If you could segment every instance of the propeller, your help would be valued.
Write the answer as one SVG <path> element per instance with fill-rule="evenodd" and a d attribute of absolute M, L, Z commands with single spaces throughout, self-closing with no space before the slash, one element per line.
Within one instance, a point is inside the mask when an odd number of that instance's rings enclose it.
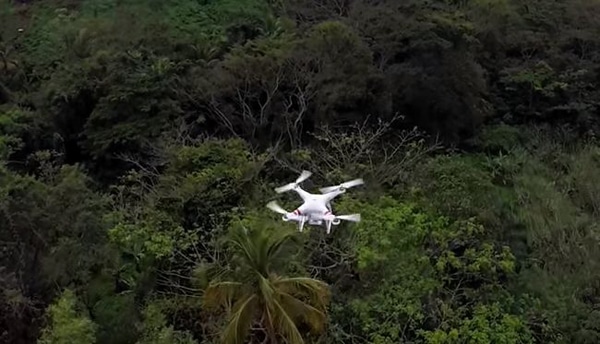
<path fill-rule="evenodd" d="M 292 190 L 298 186 L 298 184 L 309 178 L 312 174 L 313 173 L 305 170 L 301 172 L 301 174 L 296 180 L 295 182 L 276 188 L 275 190 L 277 193 L 281 193 L 286 192 Z"/>
<path fill-rule="evenodd" d="M 280 206 L 279 205 L 276 201 L 272 201 L 267 204 L 267 206 L 268 208 L 275 212 L 285 215 L 289 213 L 290 212 L 288 212 Z"/>
<path fill-rule="evenodd" d="M 362 219 L 361 218 L 360 214 L 352 214 L 348 215 L 338 215 L 340 216 L 330 215 L 323 218 L 326 220 L 326 234 L 330 234 L 332 225 L 338 225 L 340 222 L 340 220 L 345 220 L 354 222 L 358 222 Z"/>
<path fill-rule="evenodd" d="M 336 223 L 339 223 L 339 220 L 344 220 L 354 222 L 360 222 L 361 220 L 361 216 L 360 214 L 340 215 L 337 216 L 332 214 L 331 214 L 326 215 L 321 217 L 326 221 L 336 221 Z"/>
<path fill-rule="evenodd" d="M 268 208 L 275 212 L 279 213 L 283 215 L 282 219 L 285 221 L 290 221 L 290 219 L 288 216 L 289 212 L 288 212 L 276 203 L 276 201 L 272 201 L 267 204 Z M 298 216 L 295 218 L 299 219 L 299 231 L 302 232 L 303 230 L 304 224 L 306 220 L 306 216 Z"/>
<path fill-rule="evenodd" d="M 359 214 L 351 214 L 349 215 L 344 215 L 336 216 L 335 218 L 337 219 L 349 221 L 354 222 L 360 222 L 361 220 L 361 215 Z"/>
<path fill-rule="evenodd" d="M 320 189 L 321 193 L 323 193 L 323 194 L 338 190 L 344 190 L 349 188 L 352 187 L 364 184 L 364 182 L 362 178 L 358 178 L 335 186 L 325 187 Z"/>

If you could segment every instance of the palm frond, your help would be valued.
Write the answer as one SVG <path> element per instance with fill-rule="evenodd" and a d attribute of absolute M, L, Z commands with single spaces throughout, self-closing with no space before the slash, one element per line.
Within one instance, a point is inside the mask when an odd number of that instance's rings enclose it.
<path fill-rule="evenodd" d="M 223 342 L 226 344 L 243 344 L 253 320 L 254 320 L 254 313 L 256 309 L 257 297 L 254 293 L 245 298 L 238 300 L 235 305 L 229 321 L 223 333 Z"/>
<path fill-rule="evenodd" d="M 281 292 L 296 296 L 304 296 L 309 298 L 311 304 L 315 305 L 320 309 L 324 309 L 329 302 L 331 296 L 329 287 L 325 282 L 315 279 L 307 277 L 297 277 L 287 278 L 278 278 L 272 282 L 274 288 Z"/>
<path fill-rule="evenodd" d="M 238 297 L 244 284 L 237 282 L 223 281 L 225 282 L 213 282 L 206 288 L 203 296 L 204 306 L 208 308 L 223 306 L 228 306 L 231 302 L 231 300 Z"/>
<path fill-rule="evenodd" d="M 218 282 L 210 284 L 205 291 L 204 297 L 206 307 L 220 305 L 231 307 L 231 302 L 235 301 L 231 315 L 223 337 L 226 344 L 241 344 L 247 335 L 252 322 L 259 319 L 273 341 L 281 337 L 289 344 L 303 344 L 304 342 L 296 323 L 306 323 L 315 332 L 323 331 L 327 320 L 326 311 L 330 296 L 329 287 L 326 283 L 307 277 L 283 278 L 273 274 L 270 270 L 275 262 L 283 258 L 284 246 L 296 234 L 291 232 L 271 232 L 259 229 L 254 231 L 232 231 L 229 241 L 236 257 L 240 259 L 242 273 L 237 276 L 236 282 Z"/>
<path fill-rule="evenodd" d="M 276 319 L 275 308 L 273 304 L 267 305 L 263 309 L 263 315 L 262 319 L 263 325 L 267 331 L 267 335 L 271 336 L 271 339 L 275 339 L 277 335 L 276 324 Z"/>
<path fill-rule="evenodd" d="M 238 230 L 232 232 L 230 242 L 238 253 L 240 253 L 246 263 L 253 269 L 257 271 L 262 275 L 266 277 L 268 275 L 269 267 L 278 259 L 283 247 L 290 239 L 294 237 L 295 232 L 291 232 L 285 231 L 272 233 L 262 230 L 251 230 L 246 232 Z"/>
<path fill-rule="evenodd" d="M 302 301 L 287 293 L 280 293 L 281 303 L 284 308 L 296 324 L 300 320 L 309 325 L 314 332 L 321 333 L 324 331 L 327 318 L 326 314 L 324 310 L 320 310 L 307 303 Z"/>
<path fill-rule="evenodd" d="M 267 259 L 271 259 L 275 258 L 281 250 L 284 244 L 286 244 L 290 239 L 294 238 L 295 233 L 289 232 L 278 232 L 282 234 L 276 236 L 271 240 L 270 244 L 267 249 L 266 256 Z"/>
<path fill-rule="evenodd" d="M 259 285 L 260 295 L 261 299 L 267 308 L 272 311 L 274 310 L 273 304 L 272 303 L 275 299 L 275 290 L 274 290 L 272 285 L 269 280 L 261 276 L 259 278 Z"/>
<path fill-rule="evenodd" d="M 241 253 L 244 258 L 249 265 L 253 266 L 254 261 L 256 256 L 253 243 L 247 236 L 238 234 L 234 234 L 234 236 L 230 240 L 230 242 L 238 253 Z"/>
<path fill-rule="evenodd" d="M 263 275 L 266 275 L 266 271 L 269 261 L 264 254 L 264 247 L 268 245 L 268 238 L 263 231 L 257 230 L 251 230 L 247 232 L 237 230 L 233 233 L 230 241 L 233 245 L 235 249 L 242 257 L 245 263 L 252 269 L 257 271 Z"/>
<path fill-rule="evenodd" d="M 288 344 L 304 344 L 304 341 L 296 325 L 293 318 L 287 311 L 283 305 L 276 298 L 273 302 L 275 309 L 275 317 L 276 321 L 274 328 L 277 331 L 286 339 Z"/>
<path fill-rule="evenodd" d="M 255 266 L 256 269 L 261 275 L 266 277 L 268 274 L 269 266 L 271 262 L 268 256 L 268 250 L 271 243 L 268 234 L 262 231 L 257 234 L 256 241 L 255 240 L 256 248 L 256 258 L 257 258 Z"/>

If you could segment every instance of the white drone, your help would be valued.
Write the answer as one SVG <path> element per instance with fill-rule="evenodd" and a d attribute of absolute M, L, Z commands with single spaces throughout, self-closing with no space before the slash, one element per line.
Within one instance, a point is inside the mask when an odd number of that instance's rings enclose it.
<path fill-rule="evenodd" d="M 357 222 L 361 220 L 360 214 L 342 215 L 337 216 L 333 214 L 330 203 L 332 199 L 345 192 L 348 188 L 359 185 L 364 183 L 362 179 L 357 179 L 343 183 L 339 185 L 322 188 L 320 190 L 322 194 L 311 194 L 302 189 L 299 184 L 310 177 L 312 173 L 308 171 L 302 171 L 301 175 L 294 182 L 275 189 L 276 193 L 281 193 L 293 190 L 297 192 L 304 202 L 301 206 L 291 212 L 286 211 L 274 201 L 268 202 L 267 207 L 275 212 L 282 214 L 283 221 L 295 221 L 299 223 L 299 230 L 301 233 L 306 222 L 310 225 L 322 225 L 325 221 L 326 231 L 328 235 L 331 229 L 331 225 L 339 225 L 342 220 Z"/>

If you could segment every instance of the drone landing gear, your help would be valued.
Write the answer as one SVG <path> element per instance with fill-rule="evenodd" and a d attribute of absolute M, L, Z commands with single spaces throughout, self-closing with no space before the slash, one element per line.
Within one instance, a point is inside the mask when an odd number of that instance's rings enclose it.
<path fill-rule="evenodd" d="M 306 217 L 305 216 L 301 216 L 301 218 L 299 224 L 299 231 L 302 232 L 303 232 L 304 225 L 306 220 Z"/>

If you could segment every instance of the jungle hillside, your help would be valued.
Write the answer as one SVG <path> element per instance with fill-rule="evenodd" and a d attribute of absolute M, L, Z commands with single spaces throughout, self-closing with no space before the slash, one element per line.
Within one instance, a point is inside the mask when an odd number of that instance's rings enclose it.
<path fill-rule="evenodd" d="M 15 344 L 508 344 L 516 343 L 600 344 L 600 118 L 600 0 L 0 0 L 0 343 Z M 322 227 L 307 226 L 303 232 L 264 205 L 275 200 L 290 212 L 301 204 L 295 192 L 276 194 L 274 188 L 293 182 L 304 169 L 314 173 L 301 187 L 311 192 L 360 177 L 366 184 L 352 188 L 331 203 L 335 214 L 361 213 L 360 223 L 342 221 L 328 236 Z"/>

